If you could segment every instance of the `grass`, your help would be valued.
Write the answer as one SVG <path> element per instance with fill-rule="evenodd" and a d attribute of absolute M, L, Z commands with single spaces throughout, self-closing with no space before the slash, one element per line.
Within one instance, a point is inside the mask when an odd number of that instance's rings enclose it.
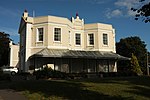
<path fill-rule="evenodd" d="M 20 91 L 30 100 L 77 100 L 149 100 L 150 98 L 150 77 L 143 76 L 145 77 L 122 77 L 110 78 L 92 79 L 72 80 L 40 80 L 28 81 L 4 82 L 0 82 L 0 89 L 13 89 L 20 92 Z"/>

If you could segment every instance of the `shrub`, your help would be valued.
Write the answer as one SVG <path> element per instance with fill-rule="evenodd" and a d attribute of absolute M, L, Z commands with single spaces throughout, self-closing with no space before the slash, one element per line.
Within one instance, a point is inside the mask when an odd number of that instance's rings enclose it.
<path fill-rule="evenodd" d="M 132 72 L 137 74 L 138 75 L 142 75 L 144 73 L 141 71 L 141 67 L 140 67 L 136 56 L 132 53 L 131 62 L 131 70 Z"/>
<path fill-rule="evenodd" d="M 4 74 L 1 68 L 0 69 L 0 81 L 3 80 L 10 80 L 10 75 L 5 73 Z"/>
<path fill-rule="evenodd" d="M 1 73 L 0 74 L 0 81 L 5 80 L 10 80 L 10 75 L 9 74 Z"/>
<path fill-rule="evenodd" d="M 67 76 L 68 75 L 64 72 L 56 71 L 50 68 L 46 67 L 42 70 L 39 70 L 34 72 L 33 75 L 35 75 L 37 79 L 42 79 L 55 78 L 66 78 Z"/>

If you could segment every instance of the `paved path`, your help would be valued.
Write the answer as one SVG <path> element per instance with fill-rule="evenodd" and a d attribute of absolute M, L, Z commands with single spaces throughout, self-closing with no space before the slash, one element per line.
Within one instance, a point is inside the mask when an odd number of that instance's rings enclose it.
<path fill-rule="evenodd" d="M 0 100 L 27 100 L 27 98 L 23 95 L 20 93 L 10 89 L 2 89 L 4 90 L 0 90 Z"/>

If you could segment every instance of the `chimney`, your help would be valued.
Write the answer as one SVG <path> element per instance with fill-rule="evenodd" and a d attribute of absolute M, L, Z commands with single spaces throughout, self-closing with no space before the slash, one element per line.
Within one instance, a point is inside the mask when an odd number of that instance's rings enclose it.
<path fill-rule="evenodd" d="M 79 20 L 79 15 L 77 11 L 76 15 L 76 19 L 77 17 Z"/>
<path fill-rule="evenodd" d="M 77 11 L 76 13 L 76 17 L 79 16 Z"/>

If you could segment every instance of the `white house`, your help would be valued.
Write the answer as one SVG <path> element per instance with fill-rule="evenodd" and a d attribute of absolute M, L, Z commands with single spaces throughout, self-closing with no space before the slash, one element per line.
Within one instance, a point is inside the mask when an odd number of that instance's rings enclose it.
<path fill-rule="evenodd" d="M 10 60 L 9 65 L 15 67 L 17 67 L 18 69 L 19 65 L 19 58 L 18 60 L 19 56 L 18 54 L 19 52 L 19 45 L 14 45 L 11 40 L 9 44 L 10 50 Z"/>
<path fill-rule="evenodd" d="M 128 58 L 116 54 L 115 43 L 115 29 L 109 24 L 97 23 L 85 24 L 83 19 L 81 19 L 76 13 L 76 18 L 72 17 L 70 21 L 69 19 L 63 17 L 53 16 L 47 16 L 31 17 L 29 16 L 27 11 L 25 10 L 21 19 L 19 30 L 20 38 L 19 58 L 19 62 L 20 70 L 21 70 L 26 72 L 30 70 L 34 70 L 41 67 L 46 66 L 51 67 L 52 69 L 64 72 L 71 73 L 76 73 L 85 72 L 89 73 L 102 72 L 117 72 L 117 67 L 116 62 L 119 60 L 123 60 Z"/>

